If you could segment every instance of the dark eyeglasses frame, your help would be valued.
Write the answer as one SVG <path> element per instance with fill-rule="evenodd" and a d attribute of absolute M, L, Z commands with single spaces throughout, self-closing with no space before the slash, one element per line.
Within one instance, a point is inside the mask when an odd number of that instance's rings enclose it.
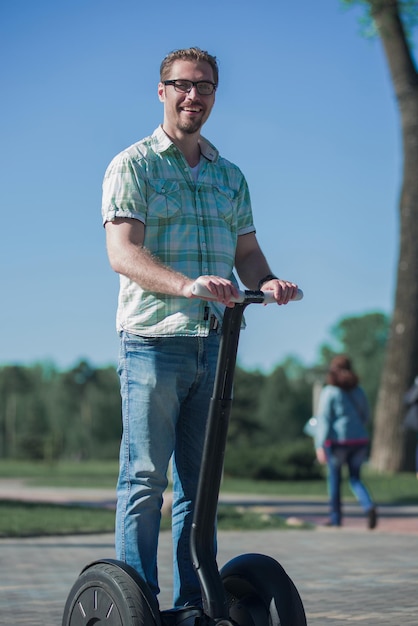
<path fill-rule="evenodd" d="M 196 87 L 197 91 L 200 95 L 211 95 L 216 91 L 217 85 L 210 81 L 205 80 L 197 81 L 193 81 L 186 79 L 176 79 L 172 80 L 167 80 L 163 81 L 163 85 L 172 85 L 177 92 L 182 93 L 190 93 L 193 87 Z M 210 93 L 202 93 L 198 87 L 203 83 L 212 85 L 213 89 Z M 190 89 L 180 89 L 177 83 L 190 83 Z"/>

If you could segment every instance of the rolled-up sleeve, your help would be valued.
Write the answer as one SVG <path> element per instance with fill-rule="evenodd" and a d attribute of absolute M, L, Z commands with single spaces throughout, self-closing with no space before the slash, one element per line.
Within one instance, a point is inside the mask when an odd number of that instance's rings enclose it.
<path fill-rule="evenodd" d="M 141 179 L 138 168 L 135 168 L 133 161 L 129 154 L 122 152 L 113 159 L 106 170 L 103 182 L 102 205 L 102 214 L 103 224 L 109 221 L 113 221 L 116 217 L 120 217 L 138 219 L 144 223 L 146 219 L 146 185 L 145 181 Z"/>

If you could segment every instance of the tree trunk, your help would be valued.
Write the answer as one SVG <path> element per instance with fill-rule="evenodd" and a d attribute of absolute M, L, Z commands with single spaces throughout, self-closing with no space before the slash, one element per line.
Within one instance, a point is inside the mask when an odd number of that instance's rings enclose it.
<path fill-rule="evenodd" d="M 387 60 L 400 114 L 403 150 L 403 176 L 399 207 L 400 241 L 395 302 L 385 361 L 376 406 L 371 458 L 371 463 L 377 470 L 395 472 L 404 469 L 405 455 L 404 436 L 402 425 L 405 409 L 403 398 L 405 392 L 418 373 L 418 78 L 403 26 L 400 18 L 398 1 L 393 0 L 369 0 L 373 17 L 379 33 Z"/>

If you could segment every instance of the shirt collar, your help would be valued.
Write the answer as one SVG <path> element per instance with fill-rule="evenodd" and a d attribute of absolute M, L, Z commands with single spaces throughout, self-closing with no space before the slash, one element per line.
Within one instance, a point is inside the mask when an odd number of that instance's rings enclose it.
<path fill-rule="evenodd" d="M 153 135 L 157 141 L 156 152 L 164 152 L 173 146 L 174 144 L 164 131 L 161 124 L 154 132 Z M 211 144 L 208 140 L 201 136 L 199 142 L 201 153 L 206 159 L 212 162 L 216 161 L 219 155 L 218 151 L 213 144 Z"/>

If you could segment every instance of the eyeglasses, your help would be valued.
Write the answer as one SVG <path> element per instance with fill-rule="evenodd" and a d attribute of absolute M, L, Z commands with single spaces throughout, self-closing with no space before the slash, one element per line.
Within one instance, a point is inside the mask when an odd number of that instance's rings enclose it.
<path fill-rule="evenodd" d="M 217 86 L 215 83 L 208 81 L 194 81 L 178 79 L 173 80 L 169 80 L 163 81 L 163 85 L 170 85 L 174 86 L 175 91 L 182 93 L 189 93 L 193 87 L 196 87 L 197 91 L 200 95 L 211 95 L 216 90 Z"/>

